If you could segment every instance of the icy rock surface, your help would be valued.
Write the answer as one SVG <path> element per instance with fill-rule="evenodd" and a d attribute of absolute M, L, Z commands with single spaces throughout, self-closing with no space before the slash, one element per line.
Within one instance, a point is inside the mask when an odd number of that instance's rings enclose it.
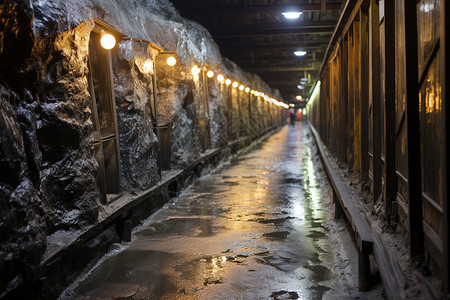
<path fill-rule="evenodd" d="M 120 144 L 121 164 L 123 185 L 125 190 L 142 190 L 152 187 L 159 179 L 158 172 L 149 172 L 149 170 L 157 170 L 157 162 L 156 162 L 158 142 L 156 136 L 153 132 L 151 105 L 153 100 L 152 71 L 151 67 L 154 62 L 147 57 L 152 57 L 151 50 L 147 44 L 130 41 L 127 41 L 120 44 L 113 56 L 114 81 L 118 119 L 119 138 Z"/>

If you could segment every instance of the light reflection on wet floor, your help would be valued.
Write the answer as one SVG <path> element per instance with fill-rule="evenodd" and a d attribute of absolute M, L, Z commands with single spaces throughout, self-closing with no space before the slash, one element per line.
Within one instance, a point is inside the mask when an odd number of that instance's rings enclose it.
<path fill-rule="evenodd" d="M 306 124 L 299 123 L 295 128 L 285 127 L 250 152 L 240 157 L 213 174 L 204 177 L 182 196 L 176 204 L 161 211 L 153 217 L 146 228 L 135 235 L 132 243 L 123 251 L 107 260 L 92 272 L 74 291 L 72 298 L 85 299 L 110 299 L 114 298 L 147 299 L 321 299 L 325 292 L 332 289 L 338 277 L 330 268 L 335 262 L 325 223 L 330 219 L 329 205 L 331 192 Z"/>

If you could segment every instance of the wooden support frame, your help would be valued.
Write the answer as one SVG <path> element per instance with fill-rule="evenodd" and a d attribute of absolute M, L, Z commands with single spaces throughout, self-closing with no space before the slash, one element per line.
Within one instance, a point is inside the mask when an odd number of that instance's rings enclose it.
<path fill-rule="evenodd" d="M 392 203 L 396 200 L 397 192 L 396 158 L 396 104 L 395 100 L 396 96 L 395 73 L 396 68 L 395 53 L 396 42 L 395 37 L 395 26 L 396 22 L 395 9 L 395 1 L 386 1 L 384 5 L 385 39 L 385 102 L 385 122 L 386 128 L 385 133 L 385 177 L 386 181 L 385 186 L 385 197 L 384 201 L 385 209 L 385 216 L 388 222 L 390 222 L 392 217 Z"/>
<path fill-rule="evenodd" d="M 370 77 L 369 76 L 369 5 L 362 5 L 360 9 L 360 33 L 361 43 L 360 47 L 361 63 L 361 114 L 361 169 L 362 181 L 365 185 L 369 183 L 369 153 L 368 155 L 369 147 L 369 140 L 368 142 L 369 128 L 368 124 L 369 116 L 369 89 L 368 89 Z"/>
<path fill-rule="evenodd" d="M 153 129 L 159 143 L 161 142 L 160 136 L 159 125 L 158 114 L 157 93 L 157 85 L 156 70 L 157 72 L 156 63 L 156 57 L 153 61 L 153 73 L 152 77 L 153 93 L 153 105 L 151 105 L 153 109 L 153 115 L 155 124 Z M 157 151 L 157 158 L 158 174 L 161 178 L 162 163 L 162 159 L 161 146 L 160 144 L 158 148 Z"/>
<path fill-rule="evenodd" d="M 448 54 L 450 47 L 450 7 L 449 3 L 445 1 L 441 1 L 440 20 L 440 32 L 441 62 L 441 92 L 443 111 L 443 117 L 444 123 L 442 137 L 443 165 L 442 184 L 443 214 L 443 240 L 444 244 L 443 251 L 444 258 L 443 259 L 443 299 L 450 299 L 450 263 L 449 242 L 450 228 L 449 219 L 450 215 L 449 206 L 448 187 L 450 183 L 448 177 L 449 164 L 448 153 L 448 138 L 446 137 L 446 133 L 450 132 L 448 106 L 446 102 L 448 98 L 448 89 L 447 84 L 450 79 L 450 61 Z"/>
<path fill-rule="evenodd" d="M 372 139 L 373 143 L 373 204 L 378 199 L 382 192 L 382 172 L 381 149 L 382 138 L 381 131 L 381 118 L 380 79 L 379 75 L 380 73 L 380 55 L 379 51 L 380 47 L 379 14 L 378 0 L 371 0 L 371 36 L 372 44 L 371 42 L 372 74 L 372 96 L 373 122 L 372 126 L 373 130 L 373 135 Z"/>
<path fill-rule="evenodd" d="M 417 37 L 417 14 L 416 1 L 405 1 L 405 28 L 409 28 L 405 32 L 405 41 L 406 49 L 405 53 L 406 59 L 406 107 L 408 162 L 408 203 L 409 225 L 409 237 L 410 255 L 412 259 L 416 259 L 424 255 L 423 205 L 422 200 L 421 159 L 420 146 L 420 124 L 418 90 L 418 60 Z"/>

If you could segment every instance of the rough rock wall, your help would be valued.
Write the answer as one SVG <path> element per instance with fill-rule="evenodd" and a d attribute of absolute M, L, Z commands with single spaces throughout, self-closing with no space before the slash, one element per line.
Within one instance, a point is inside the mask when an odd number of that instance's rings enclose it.
<path fill-rule="evenodd" d="M 218 147 L 222 146 L 226 144 L 228 140 L 227 129 L 227 100 L 222 93 L 221 89 L 221 85 L 213 78 L 208 81 L 209 85 L 208 86 L 209 100 L 210 104 L 209 108 L 209 112 L 211 123 L 211 143 L 212 147 Z"/>
<path fill-rule="evenodd" d="M 155 134 L 152 122 L 154 118 L 152 114 L 153 88 L 152 80 L 154 55 L 148 43 L 125 41 L 120 43 L 112 55 L 116 106 L 120 146 L 122 181 L 123 188 L 128 191 L 148 189 L 159 180 L 157 161 L 158 140 Z"/>
<path fill-rule="evenodd" d="M 122 183 L 124 191 L 139 191 L 152 187 L 159 179 L 157 163 L 158 144 L 152 123 L 152 72 L 146 64 L 156 59 L 160 124 L 171 124 L 170 154 L 173 168 L 182 168 L 199 157 L 202 150 L 199 133 L 199 116 L 206 115 L 202 82 L 194 78 L 190 71 L 194 63 L 201 67 L 206 64 L 227 76 L 246 84 L 253 83 L 253 89 L 271 91 L 260 79 L 242 71 L 233 63 L 222 59 L 217 47 L 206 30 L 196 23 L 182 19 L 167 0 L 126 1 L 112 0 L 61 0 L 47 1 L 3 0 L 0 5 L 0 249 L 0 294 L 30 279 L 41 260 L 46 247 L 46 237 L 56 232 L 88 228 L 98 222 L 98 213 L 102 206 L 96 180 L 98 165 L 94 155 L 88 77 L 89 36 L 94 26 L 93 17 L 101 18 L 104 10 L 104 19 L 119 31 L 132 38 L 148 40 L 162 47 L 168 46 L 177 51 L 178 66 L 170 68 L 151 51 L 148 43 L 129 40 L 122 40 L 113 52 L 113 69 L 121 161 Z M 209 109 L 212 146 L 221 146 L 229 141 L 227 126 L 228 88 L 218 84 L 216 80 L 208 79 Z M 232 121 L 237 134 L 242 130 L 241 119 Z M 234 101 L 234 119 L 239 115 Z M 251 122 L 244 120 L 242 124 L 247 127 Z"/>
<path fill-rule="evenodd" d="M 19 1 L 5 1 L 0 5 L 1 21 L 0 75 L 1 97 L 1 174 L 0 185 L 1 220 L 0 263 L 1 269 L 0 291 L 12 288 L 30 277 L 45 251 L 46 235 L 62 229 L 81 228 L 97 221 L 98 205 L 98 193 L 95 182 L 96 162 L 93 156 L 89 104 L 90 98 L 87 88 L 87 58 L 89 35 L 92 25 L 83 22 L 71 28 L 71 22 L 57 16 L 65 13 L 55 4 L 44 13 L 39 6 L 33 7 L 32 3 Z M 45 35 L 40 31 L 43 27 L 47 28 Z"/>

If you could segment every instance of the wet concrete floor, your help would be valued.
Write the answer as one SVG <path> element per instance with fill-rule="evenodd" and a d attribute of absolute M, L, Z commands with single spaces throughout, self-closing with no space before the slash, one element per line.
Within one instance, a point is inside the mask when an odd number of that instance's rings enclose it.
<path fill-rule="evenodd" d="M 117 246 L 118 250 L 112 252 L 73 289 L 65 294 L 64 298 L 83 299 L 308 299 L 321 299 L 334 288 L 339 281 L 339 274 L 332 271 L 337 262 L 334 246 L 330 241 L 330 234 L 325 224 L 332 219 L 331 190 L 320 162 L 308 125 L 298 122 L 295 128 L 286 126 L 254 148 L 213 173 L 203 177 L 174 201 L 153 215 L 133 238 L 132 243 Z"/>

